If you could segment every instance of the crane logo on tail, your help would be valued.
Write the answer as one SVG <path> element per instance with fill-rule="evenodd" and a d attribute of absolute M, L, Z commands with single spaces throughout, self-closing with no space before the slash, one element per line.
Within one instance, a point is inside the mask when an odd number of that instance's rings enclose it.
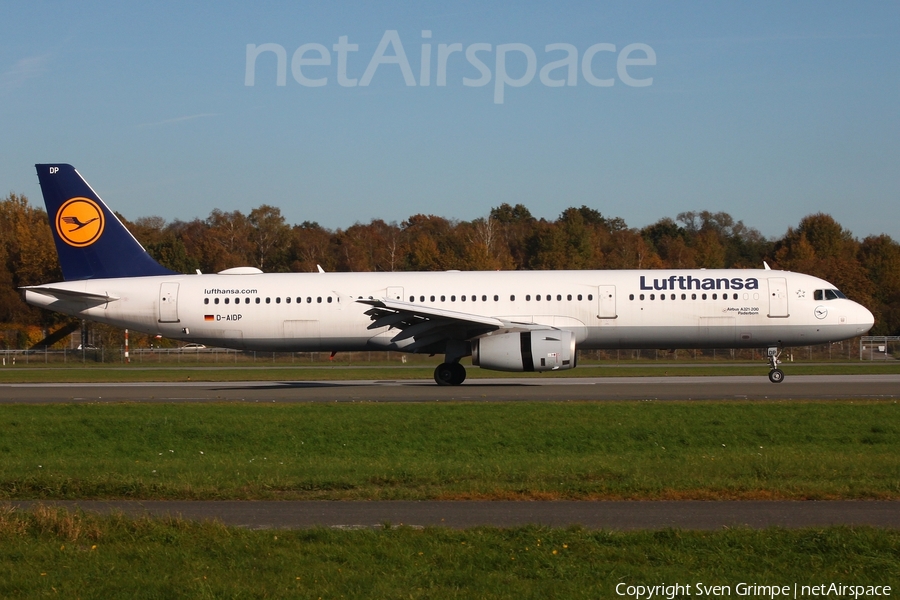
<path fill-rule="evenodd" d="M 98 240 L 103 233 L 105 221 L 102 209 L 95 201 L 82 197 L 75 197 L 65 202 L 57 212 L 55 223 L 57 232 L 61 239 L 71 246 L 80 248 L 89 246 Z"/>

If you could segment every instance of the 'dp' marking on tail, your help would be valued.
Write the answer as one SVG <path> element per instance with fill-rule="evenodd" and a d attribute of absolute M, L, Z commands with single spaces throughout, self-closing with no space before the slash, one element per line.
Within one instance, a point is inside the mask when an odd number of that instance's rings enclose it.
<path fill-rule="evenodd" d="M 64 242 L 75 247 L 84 247 L 89 246 L 97 241 L 103 233 L 105 222 L 103 212 L 96 202 L 84 197 L 77 197 L 70 199 L 63 204 L 57 212 L 55 221 L 57 233 Z"/>

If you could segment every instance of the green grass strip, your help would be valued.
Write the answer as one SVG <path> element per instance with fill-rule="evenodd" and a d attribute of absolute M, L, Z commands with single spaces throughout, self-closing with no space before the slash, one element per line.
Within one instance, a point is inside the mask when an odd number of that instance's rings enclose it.
<path fill-rule="evenodd" d="M 329 404 L 93 404 L 0 406 L 0 499 L 468 499 L 900 499 L 900 407 L 895 400 L 810 402 L 696 402 Z"/>
<path fill-rule="evenodd" d="M 615 598 L 630 585 L 691 585 L 690 594 L 697 598 L 697 584 L 728 586 L 731 594 L 714 596 L 708 590 L 702 597 L 771 597 L 763 594 L 738 594 L 740 584 L 813 586 L 821 584 L 890 586 L 892 596 L 900 586 L 900 532 L 868 528 L 780 529 L 759 530 L 616 532 L 526 527 L 511 529 L 482 528 L 467 530 L 393 528 L 347 531 L 320 529 L 293 531 L 254 531 L 168 519 L 102 517 L 38 506 L 30 512 L 0 511 L 0 596 L 7 598 L 57 597 L 66 598 L 404 598 Z"/>

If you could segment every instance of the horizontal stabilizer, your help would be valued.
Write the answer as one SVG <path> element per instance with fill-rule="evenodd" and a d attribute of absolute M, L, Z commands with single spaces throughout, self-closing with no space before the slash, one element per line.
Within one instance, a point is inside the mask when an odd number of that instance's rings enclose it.
<path fill-rule="evenodd" d="M 28 286 L 21 288 L 27 291 L 43 295 L 63 301 L 72 301 L 96 304 L 102 303 L 106 303 L 119 300 L 119 298 L 105 294 L 92 293 L 66 289 L 56 288 L 48 286 Z"/>

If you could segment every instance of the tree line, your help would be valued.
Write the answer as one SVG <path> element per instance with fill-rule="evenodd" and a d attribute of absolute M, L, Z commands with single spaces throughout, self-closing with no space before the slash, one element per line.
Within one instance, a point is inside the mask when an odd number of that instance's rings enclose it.
<path fill-rule="evenodd" d="M 877 318 L 873 335 L 900 335 L 900 244 L 886 234 L 858 239 L 826 213 L 808 215 L 779 238 L 768 238 L 725 212 L 688 211 L 641 228 L 630 228 L 622 218 L 605 216 L 598 210 L 586 206 L 566 208 L 556 220 L 536 219 L 525 206 L 504 204 L 491 209 L 489 215 L 467 222 L 418 213 L 398 224 L 376 219 L 333 231 L 310 221 L 291 226 L 277 207 L 264 204 L 248 212 L 213 210 L 206 219 L 167 222 L 159 217 L 142 217 L 131 222 L 117 215 L 154 258 L 173 271 L 214 273 L 234 266 L 253 266 L 268 272 L 315 272 L 320 265 L 326 271 L 383 271 L 717 268 L 761 268 L 765 260 L 772 268 L 807 273 L 832 282 L 849 297 L 867 306 Z M 0 201 L 0 321 L 2 330 L 43 330 L 68 318 L 25 305 L 18 288 L 62 279 L 45 210 L 30 205 L 26 197 L 12 193 Z"/>

